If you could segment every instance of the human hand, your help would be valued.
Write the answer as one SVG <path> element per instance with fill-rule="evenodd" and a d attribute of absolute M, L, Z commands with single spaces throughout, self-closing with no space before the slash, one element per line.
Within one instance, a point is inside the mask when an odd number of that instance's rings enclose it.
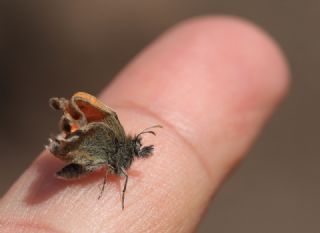
<path fill-rule="evenodd" d="M 125 210 L 121 209 L 121 190 L 118 177 L 110 177 L 102 198 L 98 201 L 99 187 L 103 179 L 103 172 L 97 172 L 86 178 L 74 182 L 58 180 L 53 176 L 64 164 L 47 152 L 43 152 L 11 188 L 0 201 L 0 220 L 1 232 L 87 232 L 190 232 L 194 231 L 211 199 L 221 184 L 238 162 L 242 159 L 264 124 L 286 92 L 288 84 L 288 68 L 281 53 L 268 36 L 254 26 L 238 19 L 222 17 L 206 17 L 191 20 L 180 24 L 165 34 L 142 53 L 125 69 L 101 95 L 101 100 L 116 110 L 127 132 L 135 133 L 151 125 L 160 124 L 165 127 L 157 132 L 157 137 L 144 137 L 146 145 L 150 142 L 155 145 L 155 155 L 145 160 L 136 160 L 129 171 L 129 181 L 126 194 Z"/>

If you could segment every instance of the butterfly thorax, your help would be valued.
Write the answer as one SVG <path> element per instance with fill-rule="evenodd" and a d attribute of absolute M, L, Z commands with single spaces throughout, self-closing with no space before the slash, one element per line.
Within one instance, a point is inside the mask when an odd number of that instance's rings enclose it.
<path fill-rule="evenodd" d="M 127 137 L 125 141 L 123 142 L 118 143 L 117 147 L 117 151 L 113 156 L 109 156 L 107 160 L 108 165 L 111 171 L 117 174 L 121 173 L 121 169 L 119 168 L 127 169 L 130 167 L 133 161 L 135 156 L 134 151 L 134 143 L 131 137 Z"/>
<path fill-rule="evenodd" d="M 141 141 L 142 140 L 140 136 L 133 136 L 130 135 L 126 136 L 126 140 L 123 142 L 118 144 L 117 151 L 115 155 L 108 158 L 108 165 L 112 168 L 110 169 L 114 169 L 113 173 L 120 173 L 120 168 L 127 169 L 131 166 L 132 163 L 135 158 L 145 158 L 151 155 L 152 155 L 153 149 L 153 145 L 143 147 Z"/>

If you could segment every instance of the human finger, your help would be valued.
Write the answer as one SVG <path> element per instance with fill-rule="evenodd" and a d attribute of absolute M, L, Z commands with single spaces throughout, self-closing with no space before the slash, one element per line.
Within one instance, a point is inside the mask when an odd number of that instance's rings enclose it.
<path fill-rule="evenodd" d="M 116 110 L 126 130 L 133 133 L 153 124 L 161 124 L 165 127 L 157 132 L 157 137 L 145 138 L 144 143 L 155 143 L 155 155 L 149 159 L 135 162 L 129 172 L 129 183 L 127 189 L 125 210 L 121 210 L 118 179 L 111 177 L 102 199 L 97 201 L 102 173 L 97 173 L 83 180 L 68 182 L 55 179 L 52 175 L 63 165 L 51 155 L 44 153 L 35 162 L 21 177 L 5 196 L 1 202 L 0 216 L 7 231 L 23 229 L 27 232 L 53 232 L 57 231 L 68 232 L 191 232 L 198 223 L 211 197 L 234 166 L 244 155 L 267 119 L 286 91 L 288 80 L 288 72 L 283 58 L 279 50 L 267 35 L 249 23 L 236 19 L 221 17 L 208 17 L 193 20 L 183 23 L 172 29 L 149 47 L 130 64 L 101 95 L 101 99 Z"/>

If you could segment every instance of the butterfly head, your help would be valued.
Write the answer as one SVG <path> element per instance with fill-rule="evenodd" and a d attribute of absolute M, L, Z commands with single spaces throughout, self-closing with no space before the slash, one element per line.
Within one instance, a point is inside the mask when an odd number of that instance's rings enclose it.
<path fill-rule="evenodd" d="M 134 149 L 134 155 L 137 157 L 144 158 L 149 156 L 152 155 L 154 148 L 154 146 L 152 145 L 146 146 L 142 146 L 142 137 L 140 137 L 144 134 L 149 134 L 156 135 L 156 133 L 149 129 L 156 128 L 162 128 L 162 126 L 158 125 L 154 125 L 156 126 L 149 127 L 145 129 L 134 137 L 133 139 Z"/>

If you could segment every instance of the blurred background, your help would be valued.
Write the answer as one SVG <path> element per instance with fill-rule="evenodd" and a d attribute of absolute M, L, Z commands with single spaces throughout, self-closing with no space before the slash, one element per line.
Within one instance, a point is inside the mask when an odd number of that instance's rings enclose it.
<path fill-rule="evenodd" d="M 69 96 L 76 91 L 83 90 L 97 95 L 118 71 L 128 63 L 130 59 L 167 28 L 184 19 L 194 16 L 206 14 L 231 14 L 249 19 L 268 31 L 278 42 L 287 56 L 291 65 L 293 80 L 290 95 L 271 120 L 246 159 L 219 192 L 199 228 L 198 232 L 236 232 L 240 233 L 257 232 L 261 233 L 280 232 L 300 233 L 320 232 L 319 218 L 320 214 L 320 171 L 319 167 L 320 159 L 319 149 L 320 115 L 319 104 L 320 92 L 319 66 L 320 38 L 319 24 L 320 20 L 320 1 L 314 0 L 301 1 L 255 0 L 160 0 L 112 1 L 108 0 L 46 1 L 37 0 L 25 1 L 11 1 L 1 0 L 0 5 L 0 101 L 1 105 L 0 124 L 0 194 L 3 195 L 8 188 L 36 157 L 46 143 L 49 134 L 57 131 L 57 116 L 48 107 L 48 98 L 52 96 Z"/>

